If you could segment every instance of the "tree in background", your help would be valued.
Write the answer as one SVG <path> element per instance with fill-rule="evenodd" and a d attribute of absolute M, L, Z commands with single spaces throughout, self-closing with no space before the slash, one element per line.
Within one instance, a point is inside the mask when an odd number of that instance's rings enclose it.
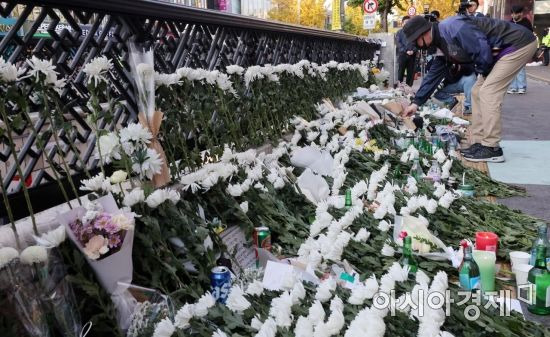
<path fill-rule="evenodd" d="M 405 10 L 405 6 L 407 5 L 407 0 L 403 0 L 404 4 L 401 3 L 402 0 L 378 0 L 379 3 L 378 12 L 380 14 L 381 20 L 382 31 L 388 32 L 388 15 L 393 13 L 394 9 Z M 349 0 L 347 5 L 354 7 L 361 7 L 363 3 L 363 0 Z"/>
<path fill-rule="evenodd" d="M 274 20 L 288 23 L 299 24 L 298 13 L 298 7 L 297 0 L 274 0 L 272 3 L 272 9 L 268 13 L 268 18 Z"/>
<path fill-rule="evenodd" d="M 322 0 L 273 0 L 271 9 L 268 14 L 269 19 L 295 24 L 300 24 L 306 26 L 321 28 L 325 27 L 326 11 Z"/>
<path fill-rule="evenodd" d="M 415 0 L 415 7 L 418 14 L 423 14 L 424 9 L 423 8 L 424 4 L 430 5 L 429 10 L 430 12 L 434 10 L 438 10 L 441 16 L 440 21 L 448 17 L 456 15 L 460 2 L 460 0 Z M 403 15 L 402 16 L 406 15 L 406 7 L 402 12 L 398 12 Z"/>
<path fill-rule="evenodd" d="M 320 28 L 323 28 L 325 25 L 325 21 L 327 13 L 324 7 L 324 2 L 321 0 L 300 0 L 300 8 L 299 23 L 302 25 Z"/>
<path fill-rule="evenodd" d="M 351 34 L 360 35 L 368 35 L 368 31 L 363 28 L 363 14 L 361 6 L 357 7 L 357 6 L 353 7 L 348 4 L 345 8 L 345 21 L 343 25 L 344 31 Z"/>

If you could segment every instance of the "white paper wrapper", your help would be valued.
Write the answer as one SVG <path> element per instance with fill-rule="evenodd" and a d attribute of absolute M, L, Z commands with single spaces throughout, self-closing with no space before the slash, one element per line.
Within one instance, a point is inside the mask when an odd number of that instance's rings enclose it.
<path fill-rule="evenodd" d="M 121 329 L 126 330 L 129 326 L 131 322 L 131 316 L 137 303 L 136 299 L 128 292 L 127 284 L 131 284 L 133 272 L 132 253 L 134 235 L 134 231 L 130 230 L 126 232 L 122 246 L 118 252 L 100 260 L 92 260 L 88 258 L 84 252 L 84 248 L 76 238 L 69 226 L 69 223 L 84 216 L 86 212 L 86 208 L 80 207 L 58 216 L 59 221 L 66 229 L 68 236 L 85 257 L 87 261 L 94 271 L 99 281 L 103 287 L 111 296 L 111 298 L 117 310 L 117 320 Z M 96 200 L 103 208 L 105 213 L 116 214 L 121 212 L 118 208 L 112 195 L 107 195 Z"/>

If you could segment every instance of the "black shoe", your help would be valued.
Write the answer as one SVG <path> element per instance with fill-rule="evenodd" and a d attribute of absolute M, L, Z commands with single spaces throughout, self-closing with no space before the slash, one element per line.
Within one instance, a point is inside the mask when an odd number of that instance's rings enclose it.
<path fill-rule="evenodd" d="M 463 114 L 464 116 L 468 116 L 472 115 L 472 111 L 471 111 L 470 107 L 464 107 Z"/>
<path fill-rule="evenodd" d="M 460 152 L 464 155 L 468 153 L 475 152 L 478 148 L 482 146 L 480 143 L 474 143 L 469 147 L 464 149 L 460 149 Z"/>
<path fill-rule="evenodd" d="M 492 162 L 499 163 L 505 161 L 501 147 L 489 147 L 481 145 L 474 151 L 466 153 L 464 154 L 464 158 L 469 161 L 476 162 Z"/>

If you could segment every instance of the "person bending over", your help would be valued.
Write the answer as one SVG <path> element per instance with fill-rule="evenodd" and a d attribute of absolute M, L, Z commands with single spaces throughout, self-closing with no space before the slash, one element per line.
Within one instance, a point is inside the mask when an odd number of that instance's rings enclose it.
<path fill-rule="evenodd" d="M 419 49 L 425 49 L 433 45 L 439 48 L 448 61 L 459 64 L 472 63 L 478 76 L 477 80 L 472 89 L 472 109 L 473 117 L 472 134 L 474 143 L 468 148 L 461 151 L 467 161 L 481 161 L 504 162 L 503 152 L 499 145 L 501 138 L 501 107 L 507 88 L 517 74 L 525 64 L 531 60 L 537 48 L 537 43 L 533 34 L 523 27 L 510 22 L 483 17 L 473 17 L 460 15 L 448 18 L 439 23 L 430 23 L 421 16 L 417 16 L 409 20 L 402 29 L 408 40 L 415 43 Z M 412 115 L 418 110 L 418 104 L 413 103 L 404 110 L 407 115 Z"/>

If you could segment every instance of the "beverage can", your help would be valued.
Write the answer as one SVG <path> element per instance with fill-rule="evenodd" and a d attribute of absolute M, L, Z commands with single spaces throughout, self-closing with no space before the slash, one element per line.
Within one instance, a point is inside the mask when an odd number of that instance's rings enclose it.
<path fill-rule="evenodd" d="M 255 227 L 253 235 L 253 239 L 255 251 L 256 259 L 256 267 L 259 268 L 260 264 L 259 254 L 258 249 L 261 248 L 271 252 L 272 245 L 271 247 L 271 233 L 269 228 L 265 226 L 261 227 Z"/>
<path fill-rule="evenodd" d="M 229 291 L 231 287 L 231 275 L 230 271 L 227 267 L 223 266 L 217 266 L 212 269 L 210 277 L 211 282 L 212 294 L 217 301 L 221 303 L 225 303 L 229 294 Z"/>

